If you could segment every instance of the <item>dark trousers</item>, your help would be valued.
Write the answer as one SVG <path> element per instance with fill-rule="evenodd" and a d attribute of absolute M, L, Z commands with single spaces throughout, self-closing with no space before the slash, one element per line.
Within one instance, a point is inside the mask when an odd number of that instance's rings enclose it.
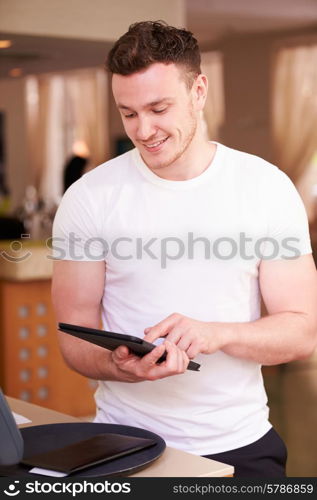
<path fill-rule="evenodd" d="M 204 457 L 231 465 L 235 467 L 234 477 L 278 478 L 286 478 L 286 472 L 285 470 L 287 458 L 287 450 L 283 441 L 277 432 L 272 427 L 262 438 L 246 446 L 225 452 L 211 455 L 207 455 Z"/>

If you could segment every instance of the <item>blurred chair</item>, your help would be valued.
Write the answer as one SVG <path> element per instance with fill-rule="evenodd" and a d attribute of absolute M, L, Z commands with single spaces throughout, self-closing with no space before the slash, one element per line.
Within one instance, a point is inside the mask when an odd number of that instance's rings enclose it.
<path fill-rule="evenodd" d="M 5 216 L 0 216 L 0 240 L 6 240 L 17 239 L 21 238 L 21 234 L 25 234 L 25 228 L 23 222 L 15 217 Z"/>
<path fill-rule="evenodd" d="M 64 193 L 68 188 L 68 187 L 82 176 L 84 172 L 86 166 L 88 162 L 88 158 L 77 155 L 73 155 L 68 161 L 64 168 L 63 181 L 63 185 Z"/>

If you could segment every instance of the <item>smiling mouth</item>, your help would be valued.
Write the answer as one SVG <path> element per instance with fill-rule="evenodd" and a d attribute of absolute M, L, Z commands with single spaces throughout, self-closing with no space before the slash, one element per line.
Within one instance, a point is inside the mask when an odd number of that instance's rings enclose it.
<path fill-rule="evenodd" d="M 151 144 L 143 144 L 143 146 L 144 146 L 148 149 L 153 149 L 157 148 L 165 142 L 167 141 L 168 137 L 165 138 L 165 139 L 158 141 L 155 142 Z"/>

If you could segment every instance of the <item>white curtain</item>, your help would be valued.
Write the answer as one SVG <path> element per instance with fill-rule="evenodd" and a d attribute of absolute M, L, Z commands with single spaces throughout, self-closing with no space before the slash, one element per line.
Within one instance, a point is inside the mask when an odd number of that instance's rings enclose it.
<path fill-rule="evenodd" d="M 94 68 L 54 74 L 42 75 L 38 77 L 29 77 L 27 84 L 27 96 L 29 156 L 32 183 L 37 189 L 39 195 L 43 201 L 49 204 L 59 204 L 63 189 L 63 170 L 66 162 L 72 153 L 75 142 L 81 141 L 86 144 L 89 154 L 90 169 L 109 159 L 108 129 L 107 122 L 107 100 L 108 94 L 106 73 L 102 69 Z"/>
<path fill-rule="evenodd" d="M 105 161 L 105 146 L 107 141 L 106 116 L 106 104 L 107 94 L 106 75 L 104 71 L 100 70 L 93 72 L 87 70 L 76 73 L 73 73 L 65 77 L 65 89 L 73 124 L 70 128 L 74 132 L 73 141 L 77 141 L 84 142 L 88 147 L 91 164 L 95 166 Z"/>
<path fill-rule="evenodd" d="M 62 173 L 65 160 L 65 149 L 63 121 L 64 107 L 64 84 L 63 77 L 59 76 L 52 76 L 49 80 L 42 82 L 44 84 L 40 86 L 42 94 L 41 104 L 44 105 L 42 110 L 46 116 L 45 125 L 43 129 L 43 168 L 39 176 L 39 195 L 44 200 L 58 202 L 62 191 Z"/>
<path fill-rule="evenodd" d="M 223 64 L 222 55 L 218 52 L 212 52 L 202 53 L 202 63 L 201 65 L 202 73 L 207 76 L 209 85 L 207 97 L 203 115 L 205 122 L 207 135 L 210 140 L 220 140 L 221 136 L 221 128 L 223 124 L 225 111 L 224 100 L 224 91 Z"/>
<path fill-rule="evenodd" d="M 317 45 L 293 47 L 281 49 L 277 52 L 274 62 L 273 72 L 272 117 L 273 140 L 275 155 L 275 163 L 297 184 L 310 163 L 315 151 L 317 151 Z"/>
<path fill-rule="evenodd" d="M 302 198 L 305 205 L 309 221 L 314 223 L 316 226 L 317 218 L 317 146 L 316 151 L 308 165 L 306 169 L 300 178 L 296 183 L 297 190 L 298 190 Z"/>

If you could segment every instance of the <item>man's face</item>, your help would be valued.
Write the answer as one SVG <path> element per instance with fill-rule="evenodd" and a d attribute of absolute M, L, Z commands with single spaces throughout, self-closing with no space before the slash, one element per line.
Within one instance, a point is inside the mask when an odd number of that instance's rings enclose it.
<path fill-rule="evenodd" d="M 197 129 L 199 111 L 195 105 L 194 90 L 189 90 L 182 74 L 183 69 L 173 64 L 154 63 L 145 70 L 126 76 L 113 74 L 112 87 L 115 100 L 122 117 L 124 127 L 128 136 L 139 151 L 145 162 L 151 169 L 158 169 L 175 164 L 183 158 L 191 144 Z"/>

